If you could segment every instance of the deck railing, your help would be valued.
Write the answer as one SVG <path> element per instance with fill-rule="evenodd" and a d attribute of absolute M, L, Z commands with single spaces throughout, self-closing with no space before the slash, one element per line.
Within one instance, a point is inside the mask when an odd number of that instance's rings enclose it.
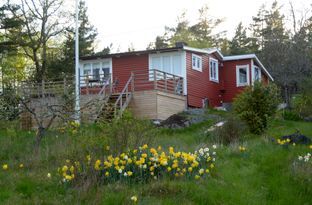
<path fill-rule="evenodd" d="M 81 91 L 81 93 L 86 94 L 95 94 L 97 93 L 99 88 L 102 88 L 109 84 L 111 84 L 111 75 L 108 75 L 100 74 L 98 75 L 80 75 L 79 78 L 79 84 Z M 95 92 L 91 91 L 94 90 L 95 90 Z"/>
<path fill-rule="evenodd" d="M 133 74 L 134 79 L 133 82 L 134 91 L 149 90 L 157 90 L 165 92 L 179 95 L 183 95 L 184 91 L 184 85 L 183 87 L 184 81 L 183 77 L 179 76 L 169 73 L 155 69 L 153 69 L 148 71 L 144 70 L 140 71 L 134 71 Z"/>
<path fill-rule="evenodd" d="M 120 117 L 124 111 L 128 106 L 132 97 L 134 89 L 133 84 L 134 81 L 133 72 L 130 77 L 124 87 L 116 101 L 114 105 L 114 113 L 115 117 Z"/>
<path fill-rule="evenodd" d="M 19 91 L 21 96 L 25 97 L 38 98 L 49 97 L 53 97 L 66 94 L 71 94 L 71 93 L 74 89 L 74 85 L 73 78 L 63 78 L 65 79 L 44 80 L 40 82 L 22 81 L 19 87 Z"/>

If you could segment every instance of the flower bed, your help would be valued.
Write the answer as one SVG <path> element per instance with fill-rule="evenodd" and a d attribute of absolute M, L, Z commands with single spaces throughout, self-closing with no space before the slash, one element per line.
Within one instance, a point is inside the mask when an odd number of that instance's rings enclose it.
<path fill-rule="evenodd" d="M 131 150 L 125 153 L 115 156 L 110 155 L 101 159 L 99 158 L 94 158 L 90 155 L 87 155 L 85 160 L 72 162 L 67 159 L 65 165 L 59 168 L 59 173 L 64 183 L 73 182 L 76 180 L 89 178 L 90 175 L 95 176 L 96 180 L 100 182 L 129 181 L 146 181 L 152 179 L 158 179 L 166 176 L 176 178 L 182 177 L 198 179 L 208 176 L 215 165 L 214 164 L 216 159 L 215 144 L 210 150 L 208 147 L 199 149 L 193 153 L 188 153 L 179 151 L 175 151 L 171 146 L 167 152 L 160 147 L 156 148 L 149 148 L 146 144 L 138 149 Z"/>

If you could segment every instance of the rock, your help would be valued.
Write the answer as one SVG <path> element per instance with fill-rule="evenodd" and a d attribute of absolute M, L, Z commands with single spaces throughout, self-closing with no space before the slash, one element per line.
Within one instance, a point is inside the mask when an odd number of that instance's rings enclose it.
<path fill-rule="evenodd" d="M 191 124 L 188 121 L 187 117 L 182 115 L 176 114 L 175 114 L 171 116 L 165 120 L 161 122 L 160 126 L 170 128 L 183 128 L 188 126 Z"/>
<path fill-rule="evenodd" d="M 290 143 L 301 144 L 309 144 L 311 143 L 311 139 L 303 135 L 298 131 L 295 133 L 290 135 L 284 136 L 283 136 L 279 139 L 284 140 L 290 139 Z"/>
<path fill-rule="evenodd" d="M 310 117 L 305 117 L 303 120 L 307 122 L 312 122 L 312 116 L 308 116 Z"/>
<path fill-rule="evenodd" d="M 226 122 L 227 121 L 223 121 L 219 122 L 207 129 L 206 133 L 209 132 L 213 131 L 218 127 L 222 127 Z"/>

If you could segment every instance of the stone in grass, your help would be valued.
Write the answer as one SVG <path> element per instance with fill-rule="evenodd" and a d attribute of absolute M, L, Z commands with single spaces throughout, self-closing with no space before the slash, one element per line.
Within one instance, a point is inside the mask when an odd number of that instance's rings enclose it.
<path fill-rule="evenodd" d="M 170 128 L 182 128 L 190 126 L 190 123 L 186 116 L 181 115 L 177 114 L 175 114 L 171 116 L 165 120 L 161 122 L 160 126 Z"/>
<path fill-rule="evenodd" d="M 289 135 L 283 136 L 279 139 L 284 140 L 290 139 L 290 143 L 301 144 L 309 144 L 311 143 L 311 139 L 308 137 L 304 135 L 302 135 L 298 130 L 296 133 Z"/>

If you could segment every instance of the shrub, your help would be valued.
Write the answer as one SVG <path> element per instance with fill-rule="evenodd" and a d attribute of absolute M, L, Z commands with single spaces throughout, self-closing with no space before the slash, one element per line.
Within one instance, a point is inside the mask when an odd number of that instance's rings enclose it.
<path fill-rule="evenodd" d="M 3 94 L 0 95 L 0 119 L 5 120 L 13 120 L 17 118 L 19 114 L 19 99 L 17 95 L 14 93 L 16 93 L 14 89 L 10 88 L 6 88 L 8 89 L 5 89 Z"/>
<path fill-rule="evenodd" d="M 312 87 L 312 78 L 306 78 L 308 79 L 304 80 L 300 86 L 300 94 L 297 95 L 293 97 L 292 102 L 294 110 L 301 118 L 309 117 L 312 116 L 312 91 L 311 93 Z"/>
<path fill-rule="evenodd" d="M 302 119 L 297 112 L 292 111 L 288 110 L 284 110 L 282 115 L 284 120 L 288 120 L 297 121 L 303 120 Z"/>
<path fill-rule="evenodd" d="M 276 86 L 272 84 L 266 86 L 259 82 L 255 82 L 253 86 L 248 87 L 239 95 L 237 97 L 234 102 L 234 110 L 243 121 L 245 121 L 249 128 L 250 132 L 255 134 L 259 134 L 264 131 L 267 126 L 267 122 L 269 117 L 273 115 L 276 111 L 279 100 L 278 90 Z"/>
<path fill-rule="evenodd" d="M 216 143 L 225 144 L 230 144 L 230 143 L 239 141 L 246 131 L 246 125 L 241 120 L 234 117 L 229 117 L 223 126 L 219 127 L 218 126 L 212 134 L 214 139 L 214 140 Z"/>
<path fill-rule="evenodd" d="M 103 132 L 108 137 L 110 144 L 111 150 L 115 153 L 119 153 L 127 151 L 128 149 L 132 149 L 136 146 L 146 144 L 150 144 L 157 134 L 156 129 L 153 125 L 151 121 L 147 120 L 141 120 L 133 117 L 129 111 L 124 112 L 122 117 L 118 119 L 114 119 L 111 123 L 107 123 L 103 122 L 101 125 Z"/>

